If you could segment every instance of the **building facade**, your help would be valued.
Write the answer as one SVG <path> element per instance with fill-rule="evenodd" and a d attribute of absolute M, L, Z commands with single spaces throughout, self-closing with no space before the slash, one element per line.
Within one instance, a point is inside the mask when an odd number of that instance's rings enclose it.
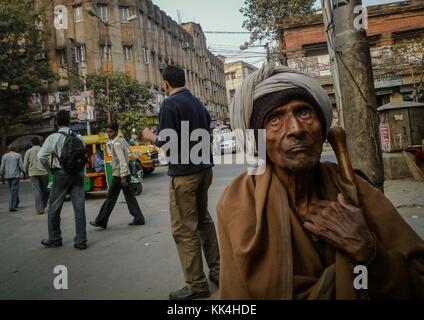
<path fill-rule="evenodd" d="M 391 102 L 408 101 L 412 100 L 413 83 L 418 80 L 411 75 L 411 68 L 393 64 L 392 59 L 392 46 L 406 39 L 418 38 L 424 36 L 424 1 L 416 0 L 399 2 L 372 6 L 367 7 L 368 11 L 368 24 L 367 35 L 370 46 L 378 106 Z M 330 60 L 328 52 L 326 36 L 322 14 L 315 14 L 300 20 L 290 20 L 285 22 L 280 30 L 280 48 L 284 55 L 288 65 L 306 72 L 317 78 L 326 90 L 335 105 L 333 82 L 330 72 Z M 422 72 L 421 61 L 417 61 L 416 70 Z"/>
<path fill-rule="evenodd" d="M 51 117 L 58 109 L 70 107 L 73 103 L 69 96 L 72 92 L 72 83 L 68 80 L 76 75 L 82 76 L 86 65 L 87 74 L 122 72 L 126 73 L 136 80 L 149 86 L 154 98 L 148 107 L 148 116 L 155 120 L 152 124 L 156 125 L 161 103 L 165 97 L 161 87 L 162 83 L 161 71 L 169 64 L 181 66 L 185 71 L 188 89 L 201 100 L 210 113 L 214 121 L 228 114 L 228 107 L 225 88 L 224 63 L 207 50 L 206 39 L 200 25 L 193 23 L 178 24 L 150 0 L 34 0 L 35 7 L 44 9 L 48 24 L 42 28 L 50 35 L 46 47 L 47 54 L 43 58 L 48 59 L 53 71 L 61 78 L 49 87 L 49 96 L 36 96 L 30 104 L 34 112 L 40 114 L 47 128 L 36 130 L 39 132 L 51 130 Z M 85 127 L 83 123 L 76 124 L 76 129 L 83 131 Z M 54 27 L 58 22 L 66 28 Z M 90 14 L 90 8 L 97 16 Z"/>
<path fill-rule="evenodd" d="M 225 63 L 225 74 L 227 94 L 227 99 L 230 106 L 232 102 L 233 97 L 237 88 L 244 80 L 248 75 L 257 70 L 257 68 L 243 61 L 236 61 L 232 62 Z"/>

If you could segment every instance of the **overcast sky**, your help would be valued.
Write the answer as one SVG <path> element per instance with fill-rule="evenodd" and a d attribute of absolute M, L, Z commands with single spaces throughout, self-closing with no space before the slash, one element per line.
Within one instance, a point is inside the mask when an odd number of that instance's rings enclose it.
<path fill-rule="evenodd" d="M 239 10 L 244 4 L 244 0 L 215 0 L 211 1 L 199 0 L 185 0 L 181 1 L 171 0 L 151 0 L 176 21 L 179 20 L 178 15 L 182 18 L 182 22 L 192 21 L 201 24 L 203 31 L 247 32 L 242 27 L 242 23 L 245 19 Z M 227 61 L 236 60 L 244 60 L 250 63 L 256 63 L 255 66 L 259 67 L 265 59 L 264 49 L 260 48 L 250 48 L 242 53 L 236 52 L 240 46 L 242 44 L 249 39 L 249 34 L 206 34 L 207 42 L 210 50 L 216 54 L 221 53 L 228 56 Z M 363 4 L 368 5 L 387 3 L 394 2 L 400 2 L 395 0 L 363 0 Z M 318 6 L 321 1 L 317 1 Z"/>

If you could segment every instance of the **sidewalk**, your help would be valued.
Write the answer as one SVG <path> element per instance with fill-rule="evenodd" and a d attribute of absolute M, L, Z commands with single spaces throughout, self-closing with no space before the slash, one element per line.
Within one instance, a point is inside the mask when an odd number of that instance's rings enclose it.
<path fill-rule="evenodd" d="M 385 195 L 389 198 L 402 216 L 423 239 L 424 237 L 424 183 L 416 181 L 411 178 L 406 179 L 392 180 L 386 180 L 384 186 Z"/>

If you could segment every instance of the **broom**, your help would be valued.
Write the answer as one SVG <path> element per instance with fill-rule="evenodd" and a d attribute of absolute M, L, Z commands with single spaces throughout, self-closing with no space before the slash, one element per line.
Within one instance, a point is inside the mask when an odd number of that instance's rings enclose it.
<path fill-rule="evenodd" d="M 402 152 L 406 163 L 411 174 L 416 181 L 424 181 L 424 174 L 415 161 L 415 156 L 408 152 L 404 151 Z"/>

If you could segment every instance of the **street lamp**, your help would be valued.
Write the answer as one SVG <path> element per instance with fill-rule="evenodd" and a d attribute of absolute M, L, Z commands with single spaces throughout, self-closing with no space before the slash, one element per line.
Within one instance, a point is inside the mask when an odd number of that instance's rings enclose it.
<path fill-rule="evenodd" d="M 100 17 L 97 14 L 93 8 L 89 7 L 87 11 L 89 15 L 95 17 L 104 24 L 105 28 L 105 35 L 104 54 L 106 59 L 105 64 L 106 62 L 106 71 L 105 69 L 106 77 L 106 89 L 107 103 L 107 107 L 108 123 L 112 123 L 112 118 L 110 108 L 109 85 L 108 64 L 108 49 L 107 40 L 109 36 L 109 26 L 110 26 L 117 23 L 126 22 L 130 22 L 135 20 L 138 18 L 136 14 L 129 16 L 128 16 L 126 20 L 120 20 L 113 22 L 109 22 L 105 21 Z"/>

